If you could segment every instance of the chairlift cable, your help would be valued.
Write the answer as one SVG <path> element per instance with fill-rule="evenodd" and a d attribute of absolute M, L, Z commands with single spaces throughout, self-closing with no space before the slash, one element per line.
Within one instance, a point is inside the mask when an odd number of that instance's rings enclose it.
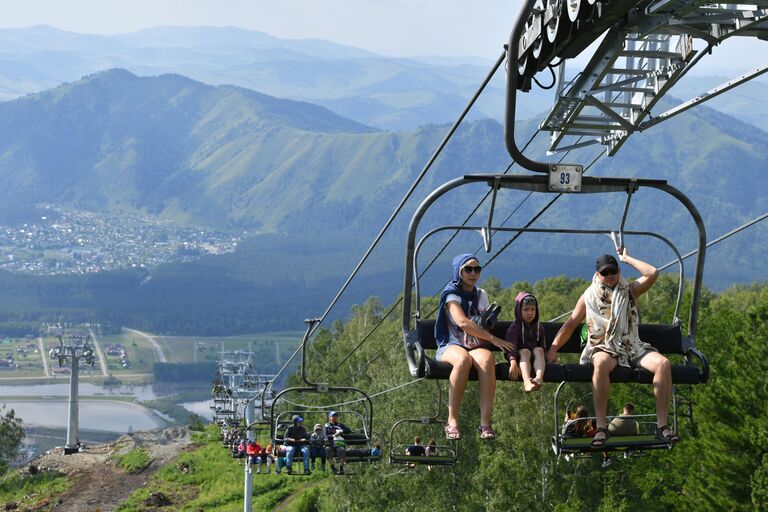
<path fill-rule="evenodd" d="M 364 337 L 361 341 L 332 371 L 332 373 L 337 371 L 352 355 L 378 328 L 402 302 L 402 297 L 400 297 L 384 316 Z M 457 230 L 443 245 L 430 262 L 424 268 L 419 277 L 423 277 L 456 237 L 460 231 Z M 463 222 L 462 226 L 466 225 L 490 195 L 491 191 L 489 190 L 472 211 L 468 215 Z M 532 143 L 538 133 L 539 132 L 535 131 L 524 146 L 523 151 Z M 502 173 L 506 175 L 515 163 L 513 160 Z M 523 203 L 521 202 L 514 211 L 520 208 Z M 372 362 L 371 360 L 365 367 L 367 368 Z M 383 353 L 383 352 L 374 359 L 378 359 Z M 567 156 L 567 151 L 563 157 Z"/>
<path fill-rule="evenodd" d="M 356 266 L 309 334 L 309 338 L 327 317 L 342 295 L 346 290 L 374 249 L 378 244 L 395 219 L 438 157 L 479 97 L 506 57 L 506 51 L 503 51 L 475 93 L 448 132 L 425 166 L 416 178 L 403 198 Z M 274 382 L 302 349 L 300 344 L 286 363 L 270 382 Z"/>
<path fill-rule="evenodd" d="M 401 296 L 385 315 L 353 350 L 331 371 L 335 373 L 351 356 L 373 333 L 395 309 L 399 306 L 402 301 Z M 439 256 L 443 253 L 458 234 L 458 229 L 449 239 L 421 273 L 419 277 L 423 277 L 426 273 L 436 261 Z M 466 225 L 482 204 L 490 195 L 492 191 L 488 191 L 478 204 L 467 217 L 462 224 L 462 226 Z M 530 191 L 526 196 L 507 217 L 502 223 L 502 227 L 517 212 L 532 194 Z M 361 371 L 363 371 L 386 353 L 388 349 L 385 349 L 364 365 Z M 534 132 L 521 151 L 525 151 L 539 132 Z M 515 163 L 514 160 L 502 174 L 507 174 Z M 568 149 L 561 158 L 560 163 L 572 151 Z M 436 310 L 436 309 L 427 315 L 429 318 Z M 587 170 L 595 163 L 596 159 L 590 165 Z M 399 344 L 400 340 L 396 340 Z"/>
<path fill-rule="evenodd" d="M 505 58 L 507 53 L 503 51 L 489 72 L 484 80 L 467 105 L 450 129 L 423 169 L 414 181 L 405 195 L 390 217 L 382 228 L 349 277 L 320 318 L 312 332 L 321 324 L 331 311 L 372 252 L 393 222 L 413 193 L 462 122 Z"/>
<path fill-rule="evenodd" d="M 743 230 L 748 228 L 768 218 L 768 212 L 763 214 L 717 238 L 706 244 L 706 249 L 738 233 Z M 677 260 L 673 260 L 658 268 L 659 272 L 677 263 Z M 687 259 L 698 252 L 697 250 L 692 250 L 681 257 L 681 260 Z"/>
<path fill-rule="evenodd" d="M 338 409 L 342 406 L 350 405 L 366 401 L 368 398 L 361 398 L 349 401 L 329 404 L 318 405 L 302 404 L 290 401 L 284 398 L 281 400 L 297 408 L 315 411 Z M 425 380 L 425 378 L 418 378 L 382 391 L 369 395 L 371 399 L 403 388 L 419 381 Z"/>
<path fill-rule="evenodd" d="M 768 218 L 768 212 L 763 214 L 717 238 L 707 243 L 705 247 L 708 248 L 719 243 L 736 234 Z M 679 260 L 675 259 L 656 269 L 661 271 L 666 269 L 678 262 Z M 573 309 L 547 321 L 554 322 L 563 318 L 572 313 Z M 694 250 L 681 256 L 681 260 L 687 259 L 697 253 L 697 250 Z M 681 322 L 685 323 L 682 319 Z"/>

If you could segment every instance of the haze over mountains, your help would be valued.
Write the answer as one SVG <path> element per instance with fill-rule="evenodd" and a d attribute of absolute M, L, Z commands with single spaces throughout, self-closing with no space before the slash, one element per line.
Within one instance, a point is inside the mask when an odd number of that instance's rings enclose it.
<path fill-rule="evenodd" d="M 113 69 L 0 105 L 0 201 L 9 204 L 55 203 L 79 209 L 142 212 L 179 223 L 248 231 L 249 235 L 234 254 L 205 258 L 195 263 L 164 265 L 148 272 L 132 271 L 93 276 L 48 279 L 0 273 L 0 282 L 9 299 L 0 313 L 0 321 L 65 313 L 163 332 L 222 333 L 299 329 L 303 318 L 317 315 L 325 307 L 446 133 L 447 125 L 431 125 L 400 132 L 385 131 L 344 117 L 318 105 L 277 98 L 235 86 L 211 86 L 179 75 L 141 77 L 124 70 Z M 707 108 L 700 108 L 631 138 L 616 158 L 601 160 L 589 173 L 666 179 L 691 196 L 705 218 L 710 239 L 766 211 L 765 162 L 768 155 L 768 133 Z M 402 253 L 406 224 L 414 208 L 434 187 L 454 177 L 475 172 L 503 172 L 509 165 L 500 123 L 486 119 L 464 124 L 415 194 L 335 314 L 342 317 L 349 305 L 376 294 L 388 302 L 399 290 L 402 280 Z M 597 246 L 584 242 L 523 236 L 493 273 L 507 282 L 562 274 L 587 275 Z M 707 284 L 716 287 L 768 278 L 766 227 L 762 226 L 709 252 Z M 692 248 L 692 227 L 679 208 L 652 194 L 634 199 L 627 229 L 658 230 L 678 242 L 683 253 Z M 597 204 L 591 198 L 565 197 L 538 221 L 538 225 L 618 227 L 624 198 L 613 198 Z M 426 223 L 460 223 L 485 191 L 476 189 L 459 194 L 440 207 Z M 534 197 L 523 202 L 523 194 L 499 200 L 504 214 L 524 202 L 509 224 L 522 226 L 548 198 Z M 637 242 L 633 252 L 661 264 L 671 258 L 660 248 Z M 453 245 L 449 253 L 477 247 L 477 236 Z M 531 122 L 520 124 L 518 140 L 526 141 L 536 126 Z M 568 161 L 589 163 L 597 149 L 569 156 Z M 433 286 L 445 277 L 441 264 L 426 280 Z M 531 148 L 532 154 L 544 152 L 543 135 Z M 485 223 L 483 208 L 474 222 Z"/>
<path fill-rule="evenodd" d="M 296 40 L 276 38 L 264 33 L 231 27 L 158 27 L 133 33 L 109 36 L 70 33 L 44 25 L 21 29 L 0 29 L 0 99 L 10 99 L 51 88 L 109 68 L 123 68 L 142 76 L 176 73 L 213 85 L 234 84 L 277 97 L 308 101 L 325 106 L 338 114 L 364 124 L 392 130 L 414 129 L 429 123 L 445 123 L 454 120 L 499 55 L 489 55 L 485 61 L 456 61 L 444 58 L 405 59 L 385 57 L 366 51 L 316 39 Z M 768 93 L 768 82 L 758 79 L 711 103 L 712 107 L 768 129 L 766 114 L 754 108 Z M 502 121 L 504 98 L 504 74 L 500 69 L 470 115 L 470 119 L 490 118 Z M 551 108 L 552 92 L 535 88 L 517 105 L 520 118 L 531 117 Z M 686 78 L 671 91 L 673 95 L 685 100 L 723 82 L 725 78 L 693 76 Z"/>

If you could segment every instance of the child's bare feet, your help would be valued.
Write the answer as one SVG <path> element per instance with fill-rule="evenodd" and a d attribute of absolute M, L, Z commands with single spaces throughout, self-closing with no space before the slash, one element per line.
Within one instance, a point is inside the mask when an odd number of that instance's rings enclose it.
<path fill-rule="evenodd" d="M 532 380 L 525 381 L 524 384 L 524 389 L 526 393 L 529 393 L 533 391 L 538 390 L 540 386 L 537 385 L 535 379 L 530 379 Z"/>
<path fill-rule="evenodd" d="M 534 390 L 538 390 L 540 389 L 542 385 L 542 381 L 537 377 L 538 378 L 532 378 L 531 381 L 534 387 Z"/>

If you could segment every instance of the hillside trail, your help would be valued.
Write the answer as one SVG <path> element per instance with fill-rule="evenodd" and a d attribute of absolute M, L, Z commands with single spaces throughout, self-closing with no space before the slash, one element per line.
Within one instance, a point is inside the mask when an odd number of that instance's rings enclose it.
<path fill-rule="evenodd" d="M 58 496 L 52 507 L 48 504 L 44 509 L 59 512 L 112 512 L 137 489 L 148 483 L 155 471 L 164 466 L 171 463 L 182 453 L 190 448 L 191 442 L 190 430 L 183 427 L 174 427 L 160 431 L 139 432 L 123 436 L 113 443 L 88 447 L 82 452 L 65 456 L 60 448 L 36 458 L 32 464 L 43 470 L 56 470 L 65 474 L 73 484 L 70 489 Z M 127 453 L 136 448 L 144 448 L 149 451 L 151 462 L 141 473 L 129 474 L 110 460 L 110 456 Z"/>
<path fill-rule="evenodd" d="M 294 491 L 283 500 L 278 503 L 272 510 L 272 512 L 283 512 L 287 510 L 293 503 L 297 499 L 305 493 L 308 490 L 312 487 L 316 486 L 325 481 L 323 480 L 316 480 L 318 481 L 307 482 L 302 485 Z"/>

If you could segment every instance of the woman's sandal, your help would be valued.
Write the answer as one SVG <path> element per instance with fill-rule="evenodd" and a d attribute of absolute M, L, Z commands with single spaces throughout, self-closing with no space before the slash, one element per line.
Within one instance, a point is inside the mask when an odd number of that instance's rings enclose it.
<path fill-rule="evenodd" d="M 458 440 L 461 438 L 461 434 L 457 425 L 446 425 L 444 428 L 445 435 L 448 440 Z"/>
<path fill-rule="evenodd" d="M 488 439 L 488 440 L 496 438 L 496 433 L 490 425 L 481 425 L 478 430 L 480 435 L 481 439 Z"/>
<path fill-rule="evenodd" d="M 655 437 L 659 440 L 664 441 L 670 443 L 679 442 L 680 438 L 671 428 L 666 425 L 663 425 L 656 428 Z M 669 432 L 667 435 L 663 435 L 665 430 Z"/>
<path fill-rule="evenodd" d="M 595 431 L 595 435 L 601 432 L 605 434 L 604 438 L 593 438 L 590 444 L 591 448 L 600 449 L 606 446 L 609 435 L 607 429 L 604 427 L 598 427 Z"/>

